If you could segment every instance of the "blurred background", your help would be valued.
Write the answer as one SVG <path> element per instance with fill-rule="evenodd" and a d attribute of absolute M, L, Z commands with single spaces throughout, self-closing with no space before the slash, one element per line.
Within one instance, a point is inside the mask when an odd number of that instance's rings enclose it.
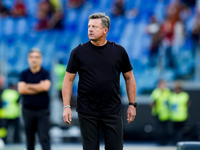
<path fill-rule="evenodd" d="M 138 103 L 137 112 L 137 116 L 133 124 L 128 125 L 126 121 L 126 111 L 128 102 L 124 80 L 122 76 L 120 82 L 121 86 L 122 108 L 124 115 L 124 138 L 126 142 L 139 141 L 147 141 L 154 142 L 156 138 L 156 129 L 155 122 L 151 114 L 150 99 L 151 92 L 155 89 L 158 82 L 161 79 L 165 80 L 169 89 L 173 89 L 176 81 L 181 79 L 183 89 L 189 93 L 191 102 L 187 124 L 184 128 L 184 139 L 189 141 L 196 140 L 200 140 L 200 117 L 199 113 L 200 99 L 200 0 L 0 0 L 0 84 L 1 92 L 12 84 L 17 84 L 21 72 L 28 67 L 27 58 L 28 53 L 31 48 L 36 47 L 41 49 L 43 56 L 43 67 L 51 72 L 52 87 L 50 92 L 51 102 L 51 128 L 50 133 L 52 138 L 52 142 L 58 143 L 67 142 L 80 142 L 80 133 L 76 111 L 75 112 L 78 80 L 78 74 L 75 80 L 74 84 L 71 104 L 73 113 L 73 121 L 71 126 L 67 126 L 62 119 L 62 101 L 60 97 L 60 92 L 62 85 L 62 81 L 71 51 L 79 44 L 88 41 L 87 31 L 88 19 L 90 14 L 98 12 L 105 12 L 111 19 L 111 27 L 107 37 L 108 40 L 121 44 L 127 51 L 134 69 L 133 70 L 137 85 L 137 96 L 136 100 Z M 24 132 L 23 120 L 20 118 L 20 142 L 24 143 L 25 139 Z M 12 138 L 14 133 L 11 127 L 7 134 L 9 143 L 15 142 Z"/>

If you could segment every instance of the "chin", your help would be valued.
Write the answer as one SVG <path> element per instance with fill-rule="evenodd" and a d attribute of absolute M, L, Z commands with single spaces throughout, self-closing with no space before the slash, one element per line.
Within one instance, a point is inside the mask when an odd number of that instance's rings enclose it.
<path fill-rule="evenodd" d="M 90 40 L 96 42 L 98 40 L 96 39 L 90 38 Z"/>
<path fill-rule="evenodd" d="M 37 65 L 31 65 L 31 68 L 37 68 L 39 66 Z"/>

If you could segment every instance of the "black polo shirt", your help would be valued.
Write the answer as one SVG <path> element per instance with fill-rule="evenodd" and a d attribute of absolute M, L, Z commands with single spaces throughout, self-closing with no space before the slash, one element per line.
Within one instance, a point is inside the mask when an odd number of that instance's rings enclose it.
<path fill-rule="evenodd" d="M 77 111 L 80 112 L 92 114 L 96 115 L 111 114 L 121 114 L 120 85 L 120 72 L 125 73 L 133 69 L 128 56 L 124 48 L 116 43 L 108 41 L 104 46 L 94 46 L 90 41 L 83 44 L 81 44 L 72 51 L 71 54 L 66 71 L 72 73 L 78 72 L 79 76 L 78 90 L 77 101 Z"/>
<path fill-rule="evenodd" d="M 24 108 L 31 109 L 47 109 L 49 106 L 49 99 L 48 92 L 42 92 L 37 94 L 31 95 L 22 95 L 22 105 Z M 40 71 L 36 73 L 32 73 L 30 69 L 28 69 L 22 72 L 20 77 L 20 81 L 32 84 L 36 84 L 40 82 L 42 80 L 50 80 L 50 76 L 48 71 L 42 68 L 41 69 Z"/>

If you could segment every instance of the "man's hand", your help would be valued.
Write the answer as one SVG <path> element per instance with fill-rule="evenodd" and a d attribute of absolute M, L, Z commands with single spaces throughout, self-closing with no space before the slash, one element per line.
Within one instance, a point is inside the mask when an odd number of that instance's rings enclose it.
<path fill-rule="evenodd" d="M 72 113 L 70 108 L 68 107 L 67 109 L 66 107 L 63 111 L 63 118 L 64 122 L 68 124 L 69 126 L 71 124 L 72 118 Z"/>
<path fill-rule="evenodd" d="M 129 105 L 127 112 L 127 119 L 128 123 L 130 123 L 134 121 L 136 114 L 136 109 L 133 105 Z"/>
<path fill-rule="evenodd" d="M 41 80 L 39 84 L 41 87 L 41 89 L 45 90 L 43 91 L 48 91 L 50 87 L 50 85 L 51 85 L 49 80 Z"/>

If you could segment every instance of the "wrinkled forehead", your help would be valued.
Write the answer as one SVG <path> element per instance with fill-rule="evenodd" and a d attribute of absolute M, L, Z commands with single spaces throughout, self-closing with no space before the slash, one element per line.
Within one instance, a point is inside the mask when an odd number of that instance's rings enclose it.
<path fill-rule="evenodd" d="M 102 21 L 101 18 L 97 18 L 93 19 L 89 19 L 88 25 L 102 25 Z"/>

